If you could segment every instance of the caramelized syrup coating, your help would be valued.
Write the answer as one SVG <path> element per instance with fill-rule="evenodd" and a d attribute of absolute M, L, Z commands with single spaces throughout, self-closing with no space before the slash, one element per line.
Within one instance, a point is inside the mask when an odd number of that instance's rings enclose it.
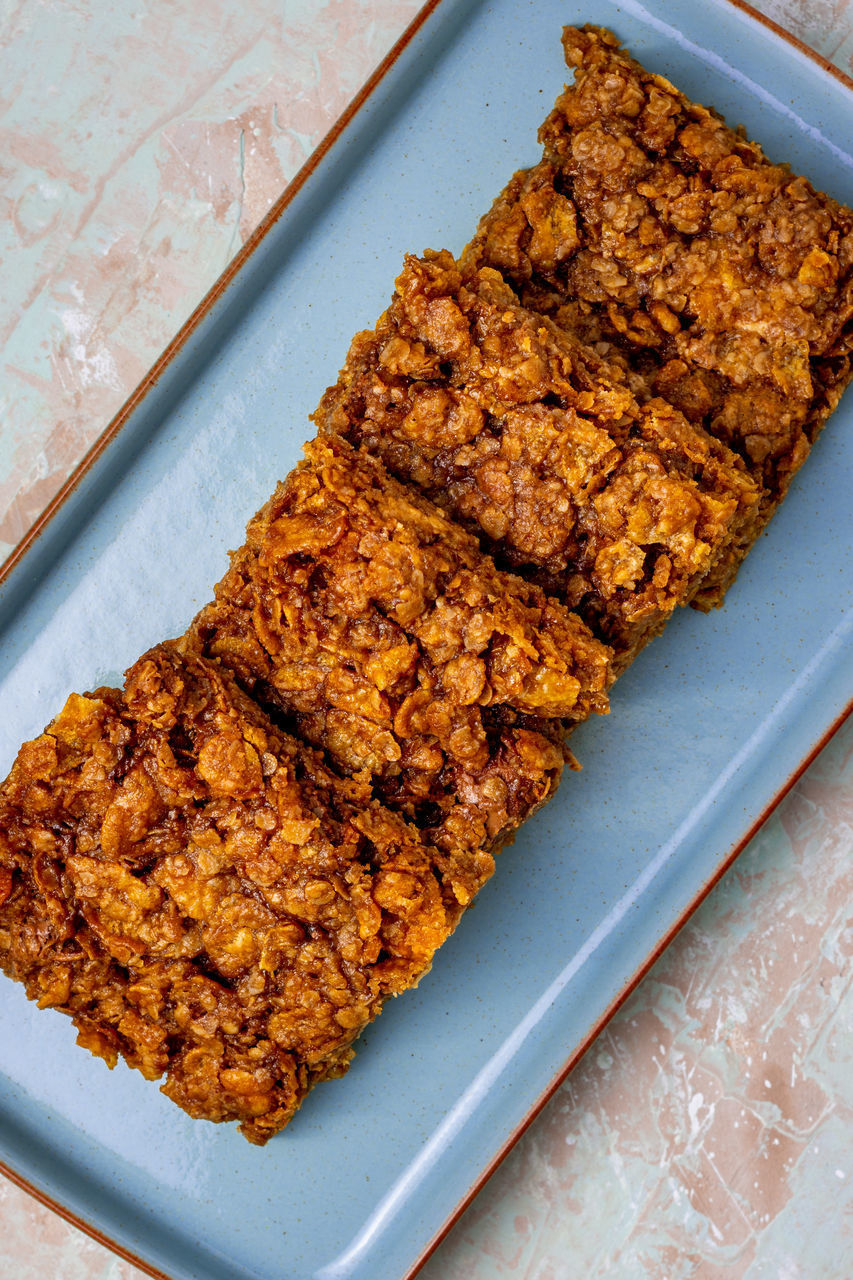
<path fill-rule="evenodd" d="M 785 165 L 770 163 L 761 150 L 712 111 L 690 101 L 663 77 L 645 71 L 604 28 L 567 28 L 563 36 L 566 59 L 576 72 L 540 131 L 545 157 L 534 169 L 516 175 L 485 218 L 463 258 L 468 270 L 490 264 L 503 272 L 530 305 L 540 307 L 605 352 L 620 351 L 648 396 L 661 396 L 742 456 L 763 493 L 763 520 L 773 512 L 850 377 L 853 334 L 853 212 L 820 193 Z"/>
<path fill-rule="evenodd" d="M 342 772 L 370 776 L 382 801 L 415 822 L 441 848 L 491 868 L 491 853 L 554 791 L 561 769 L 560 720 L 606 710 L 610 653 L 577 617 L 524 580 L 498 571 L 473 538 L 433 504 L 389 476 L 381 462 L 332 436 L 306 445 L 306 458 L 249 524 L 246 541 L 217 588 L 215 601 L 200 612 L 189 635 L 202 652 L 229 667 L 248 691 L 286 717 L 300 735 L 324 749 Z"/>
<path fill-rule="evenodd" d="M 113 1066 L 120 1055 L 149 1079 L 167 1078 L 162 1090 L 193 1117 L 236 1122 L 250 1142 L 263 1143 L 286 1124 L 313 1083 L 343 1074 L 353 1054 L 351 1043 L 389 997 L 415 985 L 461 914 L 445 855 L 426 844 L 412 827 L 371 799 L 365 781 L 337 778 L 313 751 L 275 728 L 220 667 L 174 644 L 153 649 L 130 669 L 123 692 L 106 688 L 86 696 L 73 695 L 42 736 L 23 745 L 0 795 L 0 966 L 40 1004 L 72 1015 L 80 1043 Z"/>
<path fill-rule="evenodd" d="M 448 252 L 407 259 L 390 306 L 374 330 L 357 335 L 337 384 L 328 390 L 314 418 L 322 432 L 338 433 L 381 457 L 392 472 L 413 483 L 484 540 L 500 562 L 538 581 L 581 615 L 598 636 L 614 647 L 618 672 L 665 623 L 675 607 L 690 600 L 711 571 L 726 559 L 756 519 L 758 491 L 738 458 L 659 397 L 639 405 L 625 370 L 543 315 L 524 306 L 496 270 L 486 268 L 464 275 Z"/>

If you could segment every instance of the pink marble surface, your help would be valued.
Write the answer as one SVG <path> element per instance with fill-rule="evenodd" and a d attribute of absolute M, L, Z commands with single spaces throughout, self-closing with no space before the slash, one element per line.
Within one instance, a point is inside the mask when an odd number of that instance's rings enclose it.
<path fill-rule="evenodd" d="M 614 1276 L 661 1280 L 847 1280 L 853 1272 L 853 1001 L 851 990 L 853 924 L 853 722 L 851 718 L 775 813 L 605 1030 L 421 1274 L 425 1280 L 563 1280 Z"/>
<path fill-rule="evenodd" d="M 426 1266 L 426 1280 L 563 1280 L 614 1275 L 642 1280 L 848 1280 L 853 1273 L 853 914 L 853 721 L 835 738 L 629 1000 Z M 0 440 L 0 557 L 10 551 L 419 6 L 416 0 L 245 0 L 181 0 L 97 5 L 94 0 L 21 0 L 0 9 L 0 196 L 7 209 L 0 229 L 2 388 Z M 138 1280 L 141 1274 L 0 1178 L 0 1280 Z M 849 72 L 853 72 L 853 1 L 764 0 L 763 10 Z"/>
<path fill-rule="evenodd" d="M 0 10 L 0 208 L 0 265 L 4 285 L 0 308 L 2 367 L 0 454 L 0 561 L 10 552 L 338 116 L 420 6 L 420 0 L 268 0 L 177 0 L 165 7 L 150 0 L 112 5 L 21 0 Z"/>

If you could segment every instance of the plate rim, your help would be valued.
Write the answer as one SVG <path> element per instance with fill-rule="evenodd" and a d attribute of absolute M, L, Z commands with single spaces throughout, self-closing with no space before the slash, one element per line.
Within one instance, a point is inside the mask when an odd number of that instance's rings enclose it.
<path fill-rule="evenodd" d="M 401 1280 L 413 1280 L 486 1184 L 618 1011 L 629 998 L 664 952 L 803 775 L 853 713 L 852 699 L 835 719 L 794 770 L 688 904 L 684 911 L 664 933 L 646 959 L 615 996 L 581 1042 L 577 1046 L 477 1178 L 448 1218 Z M 745 8 L 735 0 L 729 2 Z"/>
<path fill-rule="evenodd" d="M 9 580 L 106 450 L 157 383 L 305 185 L 327 154 L 366 104 L 430 17 L 445 4 L 445 0 L 426 0 L 421 7 L 235 255 L 188 316 L 143 378 L 104 428 L 27 532 L 0 565 L 0 588 Z M 785 780 L 753 822 L 616 995 L 468 1189 L 450 1214 L 400 1280 L 413 1280 L 595 1040 L 789 792 L 853 712 L 853 700 L 840 713 Z M 175 1280 L 171 1275 L 143 1258 L 43 1190 L 1 1159 L 0 1173 L 22 1191 L 153 1280 Z M 853 95 L 853 78 L 786 28 L 744 0 L 720 0 L 799 52 Z"/>

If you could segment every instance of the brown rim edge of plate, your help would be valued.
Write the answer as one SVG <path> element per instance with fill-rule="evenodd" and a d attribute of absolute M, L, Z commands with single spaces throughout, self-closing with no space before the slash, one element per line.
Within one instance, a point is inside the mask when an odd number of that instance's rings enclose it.
<path fill-rule="evenodd" d="M 287 208 L 337 140 L 349 125 L 434 11 L 440 6 L 442 0 L 427 0 L 424 4 L 249 237 L 221 275 L 195 308 L 152 367 L 89 449 L 28 531 L 0 567 L 0 585 L 8 578 L 112 440 L 118 435 L 132 413 L 143 400 Z M 89 1237 L 155 1280 L 174 1280 L 167 1273 L 155 1267 L 47 1194 L 1 1160 L 0 1175 Z"/>
<path fill-rule="evenodd" d="M 155 1280 L 174 1280 L 169 1275 L 146 1262 L 104 1233 L 98 1228 L 84 1221 L 23 1178 L 4 1162 L 0 1161 L 0 1173 L 21 1190 L 29 1194 L 43 1206 L 57 1214 L 72 1226 L 79 1229 L 92 1239 Z"/>
<path fill-rule="evenodd" d="M 21 561 L 106 448 L 119 433 L 132 413 L 147 395 L 288 207 L 334 144 L 365 104 L 432 13 L 438 8 L 443 0 L 427 0 L 422 7 L 309 157 L 295 175 L 210 289 L 198 304 L 144 377 L 92 445 L 15 548 L 0 566 L 0 586 Z"/>
<path fill-rule="evenodd" d="M 401 1280 L 413 1280 L 527 1130 L 532 1124 L 609 1022 L 636 989 L 666 949 L 734 863 L 744 849 L 844 723 L 853 713 L 852 701 L 838 716 L 795 769 L 679 917 L 660 939 L 646 960 L 613 1000 L 481 1173 L 449 1217 Z M 726 0 L 729 4 L 799 51 L 849 90 L 853 92 L 853 78 L 779 24 L 756 9 L 745 0 Z"/>
<path fill-rule="evenodd" d="M 5 581 L 149 391 L 169 365 L 341 135 L 442 0 L 428 0 L 413 19 L 196 308 L 149 371 L 89 450 L 0 568 L 0 586 Z M 853 702 L 832 723 L 670 929 L 664 934 L 646 961 L 616 997 L 467 1192 L 402 1280 L 413 1280 L 430 1257 L 620 1007 L 626 1001 L 685 924 L 853 711 Z M 174 1280 L 170 1275 L 155 1267 L 58 1202 L 0 1160 L 0 1174 L 70 1224 L 154 1280 Z M 853 78 L 790 32 L 743 0 L 726 1 L 792 46 L 853 93 Z"/>
<path fill-rule="evenodd" d="M 718 868 L 692 899 L 682 914 L 660 939 L 648 957 L 616 996 L 510 1135 L 465 1195 L 463 1199 L 414 1264 L 400 1280 L 413 1280 L 519 1140 L 528 1129 L 620 1008 L 634 992 L 651 969 L 779 805 L 853 712 L 851 701 L 820 738 L 732 849 Z M 737 0 L 729 0 L 744 8 Z"/>
<path fill-rule="evenodd" d="M 853 78 L 781 25 L 756 9 L 745 0 L 728 0 L 728 3 L 771 31 L 777 36 L 816 63 L 826 72 L 853 92 Z"/>

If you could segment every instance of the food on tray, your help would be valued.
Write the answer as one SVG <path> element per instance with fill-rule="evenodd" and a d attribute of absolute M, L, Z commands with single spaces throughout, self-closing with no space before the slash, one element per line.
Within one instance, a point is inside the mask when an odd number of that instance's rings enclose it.
<path fill-rule="evenodd" d="M 150 1079 L 167 1078 L 162 1091 L 194 1117 L 237 1121 L 248 1140 L 261 1144 L 284 1126 L 314 1083 L 343 1074 L 352 1056 L 351 1042 L 389 998 L 416 984 L 463 910 L 448 880 L 446 855 L 424 843 L 413 828 L 373 800 L 365 780 L 341 780 L 325 766 L 317 752 L 276 729 L 222 668 L 180 646 L 163 645 L 141 658 L 128 673 L 123 692 L 104 688 L 89 696 L 73 695 L 42 736 L 24 745 L 0 794 L 0 966 L 40 1004 L 72 1015 L 81 1044 L 113 1065 L 120 1056 Z"/>
<path fill-rule="evenodd" d="M 306 458 L 249 524 L 246 542 L 189 633 L 202 652 L 228 666 L 251 694 L 283 713 L 299 735 L 325 749 L 340 770 L 370 775 L 382 801 L 410 818 L 439 846 L 471 861 L 471 884 L 492 870 L 492 852 L 555 790 L 563 758 L 558 717 L 582 718 L 592 711 L 606 711 L 609 652 L 573 614 L 518 577 L 497 571 L 473 537 L 415 491 L 389 476 L 378 460 L 333 437 L 308 444 Z M 463 880 L 458 889 L 464 900 L 470 888 Z"/>
<path fill-rule="evenodd" d="M 626 372 L 541 314 L 524 307 L 496 270 L 486 268 L 463 276 L 449 252 L 407 258 L 392 301 L 375 329 L 356 336 L 337 384 L 329 388 L 314 418 L 322 430 L 337 433 L 379 455 L 394 474 L 417 485 L 454 517 L 485 538 L 499 561 L 535 578 L 579 614 L 616 652 L 616 670 L 622 669 L 744 538 L 751 540 L 758 510 L 758 489 L 736 456 L 659 397 L 639 406 Z"/>
<path fill-rule="evenodd" d="M 760 147 L 726 125 L 714 112 L 689 101 L 663 77 L 646 72 L 605 29 L 568 27 L 563 35 L 566 59 L 577 71 L 540 131 L 544 160 L 530 172 L 517 174 L 483 222 L 462 261 L 467 269 L 495 266 L 518 288 L 524 300 L 590 340 L 619 351 L 650 396 L 660 395 L 739 453 L 764 489 L 763 516 L 771 515 L 849 379 L 853 325 L 853 212 L 818 192 L 784 165 L 768 162 Z M 717 602 L 725 580 L 702 592 L 704 603 Z"/>
<path fill-rule="evenodd" d="M 42 736 L 24 745 L 0 794 L 0 967 L 41 1004 L 72 1015 L 82 1044 L 112 1064 L 122 1056 L 193 1116 L 238 1122 L 248 1140 L 261 1144 L 284 1126 L 314 1083 L 345 1072 L 355 1038 L 389 997 L 415 985 L 494 867 L 494 853 L 554 791 L 565 761 L 564 729 L 607 707 L 607 686 L 682 603 L 716 604 L 848 381 L 853 330 L 853 216 L 622 52 L 608 31 L 567 28 L 563 43 L 577 74 L 542 128 L 543 162 L 511 179 L 458 263 L 446 251 L 407 259 L 391 305 L 374 330 L 356 336 L 343 371 L 315 414 L 321 435 L 254 520 L 215 596 L 182 639 L 155 647 L 129 670 L 124 688 L 73 696 Z"/>

